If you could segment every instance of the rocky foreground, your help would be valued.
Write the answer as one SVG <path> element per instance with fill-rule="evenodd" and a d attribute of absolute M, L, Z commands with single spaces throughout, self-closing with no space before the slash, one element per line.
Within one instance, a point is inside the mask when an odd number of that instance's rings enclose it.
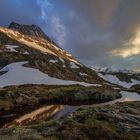
<path fill-rule="evenodd" d="M 38 104 L 51 103 L 58 103 L 65 104 L 83 101 L 90 101 L 101 102 L 110 101 L 121 97 L 121 96 L 118 91 L 109 86 L 93 86 L 87 87 L 79 85 L 72 85 L 64 86 L 54 85 L 50 86 L 44 85 L 23 85 L 19 86 L 11 86 L 3 88 L 0 89 L 0 112 L 13 109 L 20 107 L 21 108 L 27 106 L 34 106 Z"/>
<path fill-rule="evenodd" d="M 56 121 L 43 122 L 39 124 L 35 125 L 22 126 L 11 128 L 2 128 L 0 131 L 0 138 L 6 140 L 4 139 L 10 140 L 8 139 L 25 140 L 29 139 L 48 140 L 66 140 L 64 139 L 71 140 L 140 140 L 140 102 L 127 102 L 125 103 L 119 103 L 112 105 L 107 105 L 103 107 L 96 107 L 82 108 L 78 110 L 71 115 L 67 116 L 69 117 L 62 118 Z"/>

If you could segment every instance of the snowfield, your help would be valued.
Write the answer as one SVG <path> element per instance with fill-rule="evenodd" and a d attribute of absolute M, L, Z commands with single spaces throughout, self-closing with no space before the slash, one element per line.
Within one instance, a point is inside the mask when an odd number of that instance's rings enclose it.
<path fill-rule="evenodd" d="M 10 50 L 10 52 L 16 52 L 18 51 L 14 50 L 20 46 L 10 45 L 6 45 L 6 48 Z"/>
<path fill-rule="evenodd" d="M 98 84 L 89 84 L 84 82 L 80 82 L 72 81 L 62 80 L 48 76 L 48 75 L 41 72 L 37 69 L 25 67 L 23 65 L 29 62 L 25 61 L 24 62 L 20 62 L 12 63 L 8 65 L 2 69 L 0 71 L 8 71 L 8 72 L 0 76 L 0 87 L 8 86 L 10 85 L 14 85 L 31 84 L 39 84 L 56 85 L 66 85 L 79 84 L 85 86 L 102 86 Z"/>
<path fill-rule="evenodd" d="M 120 81 L 115 75 L 111 75 L 107 74 L 106 75 L 98 74 L 101 78 L 105 79 L 105 80 L 110 82 L 124 87 L 129 88 L 134 85 L 139 84 L 140 84 L 140 81 L 134 80 L 134 78 L 130 84 L 130 82 Z"/>

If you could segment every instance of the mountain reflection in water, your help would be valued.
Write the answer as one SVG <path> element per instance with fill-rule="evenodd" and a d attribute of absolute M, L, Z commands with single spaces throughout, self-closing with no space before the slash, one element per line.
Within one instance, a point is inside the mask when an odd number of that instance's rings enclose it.
<path fill-rule="evenodd" d="M 53 120 L 60 119 L 58 118 L 64 117 L 69 114 L 82 107 L 82 108 L 93 107 L 109 105 L 114 104 L 118 102 L 135 101 L 140 101 L 140 95 L 136 93 L 133 93 L 125 91 L 121 91 L 120 94 L 121 92 L 122 97 L 113 101 L 111 101 L 103 103 L 95 103 L 95 102 L 90 105 L 88 103 L 86 106 L 85 102 L 80 105 L 75 105 L 77 106 L 71 105 L 49 105 L 41 107 L 31 112 L 21 116 L 13 121 L 5 124 L 3 127 L 10 128 L 16 126 L 27 125 L 32 124 L 36 124 L 40 123 L 44 121 Z"/>
<path fill-rule="evenodd" d="M 3 126 L 6 127 L 10 128 L 11 127 L 24 125 L 33 124 L 33 123 L 35 124 L 40 122 L 49 120 L 50 119 L 58 113 L 62 111 L 64 108 L 64 106 L 62 105 L 47 105 L 49 106 L 45 106 L 33 111 L 30 113 L 26 114 L 11 122 Z"/>

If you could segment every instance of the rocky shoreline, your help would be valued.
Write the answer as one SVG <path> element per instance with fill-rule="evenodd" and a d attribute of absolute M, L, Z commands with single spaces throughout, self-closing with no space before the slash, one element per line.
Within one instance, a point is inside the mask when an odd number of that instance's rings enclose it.
<path fill-rule="evenodd" d="M 65 86 L 61 86 L 55 85 L 56 86 L 38 85 L 22 85 L 20 86 L 11 86 L 3 88 L 0 91 L 0 117 L 1 121 L 0 126 L 2 126 L 7 123 L 12 121 L 17 118 L 42 106 L 51 104 L 55 105 L 56 104 L 71 105 L 90 104 L 101 103 L 114 100 L 115 99 L 119 98 L 122 96 L 117 91 L 109 87 L 86 87 L 78 85 Z"/>
<path fill-rule="evenodd" d="M 0 134 L 1 138 L 6 139 L 10 138 L 23 140 L 28 139 L 36 139 L 43 140 L 41 139 L 54 140 L 61 140 L 66 139 L 73 140 L 77 139 L 82 140 L 90 140 L 99 139 L 102 137 L 103 140 L 107 140 L 111 139 L 116 140 L 139 140 L 140 136 L 140 102 L 126 102 L 124 103 L 117 103 L 113 105 L 107 105 L 103 107 L 97 107 L 81 108 L 76 111 L 72 114 L 67 117 L 59 119 L 60 120 L 54 121 L 43 122 L 41 123 L 36 125 L 22 126 L 10 128 L 3 128 L 0 130 L 1 136 Z"/>
<path fill-rule="evenodd" d="M 111 101 L 117 99 L 121 97 L 119 90 L 115 90 L 109 86 L 102 86 L 100 87 L 96 86 L 86 87 L 78 85 L 61 86 L 55 85 L 51 86 L 43 85 L 22 85 L 18 86 L 11 86 L 0 89 L 0 101 L 7 102 L 4 104 L 10 103 L 9 107 L 5 106 L 1 102 L 1 116 L 4 114 L 5 118 L 1 119 L 4 123 L 0 126 L 7 124 L 6 127 L 2 127 L 0 130 L 0 139 L 9 139 L 11 138 L 17 140 L 36 139 L 40 140 L 44 139 L 51 140 L 61 140 L 66 139 L 73 140 L 77 139 L 82 140 L 91 140 L 103 138 L 103 140 L 107 140 L 111 139 L 116 140 L 139 140 L 140 134 L 140 102 L 127 102 L 119 103 L 97 106 L 92 105 L 89 107 L 82 107 L 67 116 L 67 115 L 55 120 L 45 120 L 38 121 L 45 115 L 41 114 L 37 114 L 35 119 L 33 117 L 33 123 L 27 123 L 25 122 L 31 119 L 25 117 L 22 121 L 24 122 L 17 121 L 14 125 L 14 120 L 25 114 L 38 108 L 43 104 L 55 104 L 64 103 L 62 104 L 80 103 L 80 102 L 84 103 L 92 101 L 93 104 L 99 102 Z M 55 111 L 63 108 L 63 105 L 58 105 L 58 109 L 56 105 L 48 107 L 44 110 L 45 112 L 54 115 Z M 13 111 L 19 115 L 14 116 Z M 5 114 L 11 111 L 13 114 Z M 5 119 L 6 117 L 12 119 Z M 19 114 L 22 112 L 24 114 Z M 34 123 L 36 121 L 39 123 Z M 28 108 L 28 110 L 25 109 Z"/>
<path fill-rule="evenodd" d="M 68 104 L 76 102 L 89 101 L 100 102 L 111 101 L 115 99 L 120 98 L 121 96 L 118 91 L 108 86 L 109 87 L 99 86 L 101 87 L 95 86 L 86 87 L 79 85 L 60 86 L 56 85 L 55 86 L 39 85 L 22 85 L 20 86 L 11 86 L 0 89 L 0 110 L 1 112 L 5 110 L 10 110 L 16 107 L 29 106 L 34 106 L 38 104 L 51 103 L 57 104 L 55 103 L 64 104 Z M 2 103 L 3 101 L 3 105 Z M 5 101 L 5 105 L 4 103 Z"/>

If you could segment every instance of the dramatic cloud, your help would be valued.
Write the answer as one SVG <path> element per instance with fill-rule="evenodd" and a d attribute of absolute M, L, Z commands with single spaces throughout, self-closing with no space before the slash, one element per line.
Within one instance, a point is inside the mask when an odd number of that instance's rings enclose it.
<path fill-rule="evenodd" d="M 133 56 L 138 55 L 140 54 L 140 31 L 137 31 L 136 36 L 132 38 L 127 42 L 125 42 L 124 46 L 126 46 L 119 49 L 113 50 L 111 53 L 117 56 L 121 56 L 121 57 L 125 58 Z"/>
<path fill-rule="evenodd" d="M 84 63 L 89 65 L 108 66 L 108 67 L 125 68 L 139 70 L 140 68 L 140 55 L 140 17 L 139 12 L 140 14 L 140 0 L 0 0 L 0 24 L 6 26 L 11 21 L 16 21 L 20 23 L 27 24 L 37 24 L 42 27 L 45 32 L 62 47 L 66 50 L 73 54 L 78 59 Z"/>

